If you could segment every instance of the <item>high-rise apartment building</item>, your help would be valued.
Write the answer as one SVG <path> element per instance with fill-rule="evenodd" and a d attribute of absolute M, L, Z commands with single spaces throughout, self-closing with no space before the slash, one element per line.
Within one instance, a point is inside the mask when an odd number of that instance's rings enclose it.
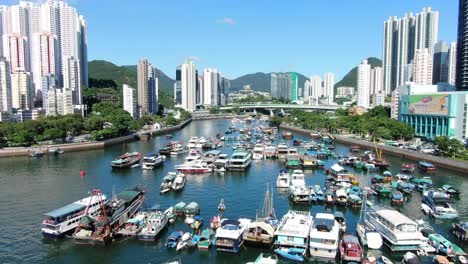
<path fill-rule="evenodd" d="M 335 79 L 335 75 L 332 73 L 328 72 L 324 74 L 324 83 L 323 88 L 325 95 L 326 98 L 327 96 L 327 102 L 329 105 L 333 103 L 334 99 L 334 91 Z"/>
<path fill-rule="evenodd" d="M 194 65 L 193 61 L 187 60 L 181 67 L 181 107 L 187 111 L 196 111 L 196 96 L 197 76 L 195 64 Z"/>
<path fill-rule="evenodd" d="M 367 60 L 363 60 L 361 64 L 358 66 L 357 79 L 357 105 L 362 107 L 369 108 L 370 106 L 370 81 L 371 66 L 368 64 Z"/>
<path fill-rule="evenodd" d="M 203 75 L 203 90 L 203 99 L 201 103 L 202 104 L 208 106 L 214 106 L 219 105 L 220 87 L 221 82 L 220 75 L 217 69 L 214 69 L 208 68 L 204 70 Z"/>
<path fill-rule="evenodd" d="M 380 67 L 375 67 L 371 69 L 370 78 L 371 78 L 370 81 L 371 88 L 370 89 L 370 93 L 373 94 L 383 93 L 383 75 L 382 68 Z"/>
<path fill-rule="evenodd" d="M 271 73 L 271 96 L 275 98 L 291 99 L 290 98 L 290 91 L 291 87 L 290 76 L 288 73 L 284 73 L 278 72 L 276 73 Z"/>
<path fill-rule="evenodd" d="M 416 50 L 413 65 L 414 69 L 413 70 L 413 81 L 415 84 L 426 85 L 432 85 L 432 72 L 433 74 L 432 65 L 433 67 L 432 60 L 432 55 L 429 49 L 425 48 L 426 49 L 420 49 Z"/>
<path fill-rule="evenodd" d="M 123 109 L 129 113 L 132 117 L 133 118 L 137 118 L 138 116 L 138 106 L 137 93 L 136 89 L 135 89 L 131 87 L 127 84 L 123 84 Z"/>
<path fill-rule="evenodd" d="M 43 96 L 47 96 L 47 92 L 43 93 L 43 76 L 53 75 L 56 80 L 57 89 L 63 88 L 72 93 L 72 103 L 76 105 L 82 104 L 81 93 L 82 87 L 88 85 L 87 36 L 87 23 L 75 8 L 70 6 L 65 1 L 39 1 L 34 2 L 20 1 L 18 5 L 0 6 L 0 52 L 10 64 L 10 70 L 13 74 L 17 69 L 30 75 L 30 98 L 36 102 L 41 101 Z"/>
<path fill-rule="evenodd" d="M 458 21 L 457 45 L 456 52 L 456 86 L 457 90 L 468 90 L 468 0 L 459 0 Z"/>
<path fill-rule="evenodd" d="M 8 62 L 5 57 L 1 56 L 0 57 L 0 112 L 10 112 L 12 108 L 11 88 L 11 84 L 10 67 Z"/>
<path fill-rule="evenodd" d="M 158 79 L 154 68 L 152 64 L 146 59 L 141 59 L 138 64 L 137 68 L 138 98 L 138 102 L 139 116 L 150 115 L 156 114 L 158 110 Z"/>
<path fill-rule="evenodd" d="M 284 97 L 292 101 L 295 101 L 299 99 L 299 92 L 298 81 L 298 77 L 297 73 L 293 72 L 290 72 L 289 75 L 289 85 L 290 89 L 289 94 L 289 99 L 288 97 Z"/>
<path fill-rule="evenodd" d="M 450 45 L 448 55 L 448 61 L 447 66 L 448 70 L 447 71 L 448 83 L 452 85 L 455 85 L 456 83 L 456 70 L 457 50 L 457 44 L 456 42 L 452 42 Z"/>
<path fill-rule="evenodd" d="M 429 7 L 425 7 L 422 12 L 415 15 L 411 13 L 407 13 L 404 17 L 400 18 L 393 16 L 384 22 L 383 39 L 383 89 L 388 96 L 392 91 L 405 82 L 405 67 L 413 61 L 416 49 L 423 49 L 427 48 L 432 55 L 433 48 L 438 39 L 438 12 L 433 10 Z"/>
<path fill-rule="evenodd" d="M 30 73 L 25 71 L 20 68 L 19 67 L 16 71 L 11 74 L 12 100 L 12 108 L 19 109 L 28 109 L 28 110 L 32 109 L 32 101 L 30 87 Z"/>
<path fill-rule="evenodd" d="M 436 84 L 440 82 L 448 82 L 448 64 L 449 62 L 448 57 L 449 47 L 448 47 L 446 42 L 444 41 L 440 41 L 436 43 L 434 50 L 432 71 L 432 84 Z"/>
<path fill-rule="evenodd" d="M 181 77 L 181 65 L 178 65 L 176 69 L 176 78 L 174 84 L 174 104 L 176 105 L 180 105 L 181 103 L 182 94 Z M 201 99 L 201 96 L 200 97 Z"/>

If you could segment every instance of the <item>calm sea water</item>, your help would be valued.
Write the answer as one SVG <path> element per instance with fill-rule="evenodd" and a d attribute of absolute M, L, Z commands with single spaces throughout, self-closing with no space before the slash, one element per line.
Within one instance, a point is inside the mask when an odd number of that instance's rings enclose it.
<path fill-rule="evenodd" d="M 181 220 L 170 226 L 157 243 L 142 243 L 134 239 L 129 239 L 104 247 L 78 246 L 69 239 L 51 241 L 42 239 L 40 229 L 43 218 L 42 214 L 82 198 L 93 188 L 98 188 L 110 196 L 114 187 L 117 192 L 136 185 L 143 186 L 147 191 L 145 205 L 150 206 L 157 203 L 166 208 L 180 201 L 195 201 L 200 204 L 202 217 L 206 220 L 205 227 L 211 217 L 217 213 L 217 207 L 221 198 L 225 199 L 228 208 L 224 215 L 229 218 L 249 217 L 254 219 L 256 211 L 261 208 L 267 185 L 275 187 L 277 174 L 284 164 L 276 161 L 256 161 L 245 173 L 233 173 L 190 176 L 183 192 L 159 195 L 160 180 L 170 171 L 174 171 L 174 165 L 183 163 L 183 156 L 168 158 L 163 167 L 152 171 L 144 171 L 139 168 L 123 170 L 112 170 L 109 162 L 124 151 L 138 151 L 144 153 L 155 151 L 168 142 L 162 135 L 147 142 L 139 141 L 110 147 L 103 150 L 97 150 L 69 153 L 58 156 L 47 156 L 40 158 L 21 157 L 0 159 L 0 263 L 161 263 L 174 258 L 181 258 L 183 263 L 243 263 L 254 260 L 260 252 L 270 252 L 266 249 L 246 248 L 236 255 L 218 253 L 214 250 L 207 252 L 200 252 L 195 249 L 177 253 L 164 247 L 165 238 L 173 231 L 178 230 L 191 231 Z M 316 205 L 296 207 L 290 204 L 286 193 L 280 193 L 274 188 L 274 205 L 279 218 L 291 208 L 309 210 L 314 214 L 318 212 L 340 210 L 347 216 L 348 232 L 354 232 L 359 216 L 359 209 L 332 208 Z M 181 140 L 185 142 L 192 136 L 202 136 L 209 137 L 225 131 L 232 123 L 228 120 L 193 121 L 183 130 L 173 133 L 173 140 Z M 427 219 L 437 231 L 468 250 L 467 246 L 453 238 L 448 232 L 452 222 L 429 219 L 420 211 L 421 195 L 416 192 L 410 200 L 398 209 L 413 219 Z M 468 186 L 466 176 L 440 168 L 433 178 L 435 183 L 440 186 L 446 182 L 465 191 Z M 305 171 L 307 184 L 324 184 L 325 176 L 321 170 Z M 468 213 L 468 196 L 463 194 L 456 204 L 462 219 L 466 220 Z M 391 172 L 398 172 L 400 164 L 405 161 L 391 157 L 385 157 L 392 163 Z M 370 185 L 370 176 L 361 172 L 356 172 L 363 186 Z M 340 154 L 348 153 L 348 146 L 336 144 L 335 153 Z M 226 145 L 220 150 L 224 153 L 232 154 L 232 146 Z M 376 202 L 390 207 L 390 201 L 375 199 Z M 326 167 L 333 165 L 337 160 L 326 160 Z M 79 174 L 82 169 L 88 174 L 82 179 Z M 401 256 L 391 256 L 393 260 L 401 261 Z M 303 138 L 300 134 L 294 138 Z M 387 257 L 389 252 L 383 252 Z"/>

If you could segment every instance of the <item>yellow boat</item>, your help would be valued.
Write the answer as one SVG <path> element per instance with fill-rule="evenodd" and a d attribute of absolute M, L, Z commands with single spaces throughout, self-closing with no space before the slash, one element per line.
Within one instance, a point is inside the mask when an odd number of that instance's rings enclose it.
<path fill-rule="evenodd" d="M 359 180 L 355 175 L 351 174 L 349 177 L 350 181 L 351 184 L 357 186 L 359 185 Z"/>

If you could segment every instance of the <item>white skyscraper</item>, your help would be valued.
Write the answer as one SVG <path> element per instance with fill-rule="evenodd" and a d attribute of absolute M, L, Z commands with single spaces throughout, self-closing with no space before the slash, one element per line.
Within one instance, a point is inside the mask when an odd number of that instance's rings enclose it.
<path fill-rule="evenodd" d="M 62 61 L 63 75 L 63 89 L 69 89 L 72 93 L 72 102 L 74 105 L 78 105 L 82 104 L 81 86 L 80 75 L 80 69 L 79 60 L 72 57 L 70 57 Z"/>
<path fill-rule="evenodd" d="M 357 105 L 362 107 L 369 108 L 370 104 L 370 77 L 371 67 L 367 62 L 367 60 L 363 60 L 361 64 L 358 66 L 357 87 Z"/>
<path fill-rule="evenodd" d="M 311 81 L 310 80 L 306 80 L 304 83 L 304 87 L 302 92 L 302 97 L 307 100 L 309 98 L 312 85 Z"/>
<path fill-rule="evenodd" d="M 0 112 L 10 112 L 12 107 L 11 88 L 11 82 L 10 69 L 9 64 L 5 57 L 0 56 Z"/>
<path fill-rule="evenodd" d="M 323 96 L 322 81 L 321 77 L 317 75 L 315 75 L 311 77 L 311 84 L 310 96 L 317 98 Z"/>
<path fill-rule="evenodd" d="M 433 48 L 438 39 L 438 11 L 432 11 L 430 7 L 426 7 L 419 13 L 415 16 L 411 13 L 407 13 L 404 17 L 400 18 L 393 16 L 384 22 L 383 39 L 383 88 L 387 96 L 393 90 L 405 82 L 405 68 L 414 58 L 415 54 L 415 50 L 419 49 L 428 48 L 432 55 Z"/>
<path fill-rule="evenodd" d="M 58 115 L 57 95 L 57 89 L 53 88 L 52 89 L 48 89 L 47 94 L 43 99 L 44 101 L 44 106 L 46 114 L 46 116 L 54 116 Z"/>
<path fill-rule="evenodd" d="M 204 70 L 203 77 L 203 99 L 201 103 L 204 105 L 211 106 L 219 105 L 218 98 L 219 87 L 220 81 L 220 75 L 217 69 L 212 69 L 208 68 Z"/>
<path fill-rule="evenodd" d="M 328 72 L 324 74 L 324 85 L 323 89 L 325 93 L 325 97 L 327 97 L 327 102 L 329 105 L 333 103 L 334 99 L 334 91 L 335 79 L 335 75 L 332 73 Z"/>
<path fill-rule="evenodd" d="M 123 109 L 129 113 L 133 118 L 137 118 L 138 117 L 138 113 L 137 94 L 136 89 L 133 88 L 126 84 L 123 84 Z"/>
<path fill-rule="evenodd" d="M 11 74 L 12 100 L 12 108 L 19 109 L 28 109 L 28 110 L 32 109 L 32 101 L 30 87 L 30 76 L 29 72 L 26 72 L 19 67 L 16 71 Z"/>
<path fill-rule="evenodd" d="M 384 92 L 383 89 L 382 68 L 380 67 L 376 67 L 372 69 L 371 70 L 371 77 L 370 83 L 371 81 L 371 87 L 370 92 L 371 94 L 375 94 Z"/>
<path fill-rule="evenodd" d="M 74 114 L 74 110 L 72 100 L 73 102 L 73 94 L 70 88 L 64 88 L 62 89 L 57 89 L 57 111 L 59 115 L 61 115 Z"/>
<path fill-rule="evenodd" d="M 456 75 L 456 66 L 457 48 L 457 44 L 456 42 L 452 42 L 450 45 L 449 49 L 448 60 L 448 83 L 452 85 L 455 85 Z"/>
<path fill-rule="evenodd" d="M 182 108 L 188 111 L 194 111 L 196 108 L 196 82 L 197 84 L 196 75 L 196 69 L 195 65 L 192 61 L 188 60 L 182 65 L 181 70 L 181 77 L 182 97 L 181 104 Z"/>
<path fill-rule="evenodd" d="M 416 52 L 413 64 L 414 69 L 413 70 L 413 82 L 416 84 L 427 85 L 431 85 L 432 83 L 432 72 L 433 74 L 432 65 L 433 67 L 432 60 L 432 55 L 429 50 L 430 49 L 424 48 L 426 49 L 420 49 L 416 50 Z"/>

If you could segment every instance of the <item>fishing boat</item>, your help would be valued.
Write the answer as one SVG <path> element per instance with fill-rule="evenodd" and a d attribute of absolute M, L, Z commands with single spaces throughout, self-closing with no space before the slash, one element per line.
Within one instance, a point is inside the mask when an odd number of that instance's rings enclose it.
<path fill-rule="evenodd" d="M 187 247 L 188 247 L 190 240 L 192 237 L 192 236 L 189 232 L 185 232 L 182 236 L 178 242 L 176 246 L 176 250 L 179 251 L 185 249 Z"/>
<path fill-rule="evenodd" d="M 300 160 L 298 155 L 296 154 L 287 154 L 286 157 L 286 168 L 293 169 L 300 168 L 301 166 Z"/>
<path fill-rule="evenodd" d="M 459 223 L 454 223 L 453 222 L 451 231 L 454 236 L 463 241 L 468 239 L 468 222 L 461 222 Z"/>
<path fill-rule="evenodd" d="M 191 216 L 198 215 L 200 211 L 200 209 L 199 204 L 193 201 L 191 202 L 185 206 L 183 210 L 185 215 L 187 216 Z"/>
<path fill-rule="evenodd" d="M 142 157 L 142 154 L 138 152 L 133 152 L 131 153 L 126 153 L 122 155 L 116 159 L 112 161 L 111 160 L 111 164 L 112 168 L 128 168 L 132 167 L 132 165 L 139 163 Z"/>
<path fill-rule="evenodd" d="M 309 155 L 302 155 L 300 156 L 301 166 L 304 168 L 312 168 L 317 167 L 317 158 L 315 156 Z"/>
<path fill-rule="evenodd" d="M 229 160 L 227 154 L 219 154 L 217 158 L 214 163 L 214 167 L 216 172 L 225 172 L 226 170 L 227 164 Z"/>
<path fill-rule="evenodd" d="M 224 199 L 221 199 L 220 204 L 218 206 L 218 211 L 222 212 L 226 210 L 227 208 L 225 204 L 225 203 Z"/>
<path fill-rule="evenodd" d="M 210 226 L 212 230 L 216 230 L 221 224 L 221 219 L 220 215 L 216 215 L 215 217 L 214 215 L 210 221 Z"/>
<path fill-rule="evenodd" d="M 185 185 L 186 181 L 186 177 L 185 175 L 181 173 L 177 173 L 176 176 L 171 185 L 171 189 L 175 191 L 179 191 L 183 189 Z"/>
<path fill-rule="evenodd" d="M 242 218 L 238 220 L 232 220 L 226 219 L 221 222 L 221 226 L 217 228 L 215 236 L 216 240 L 215 243 L 217 251 L 221 251 L 235 253 L 239 252 L 244 241 L 244 237 L 243 235 L 245 231 L 248 227 L 251 221 L 252 220 Z"/>
<path fill-rule="evenodd" d="M 268 145 L 264 147 L 264 151 L 263 156 L 268 159 L 272 159 L 277 157 L 277 147 L 272 145 Z"/>
<path fill-rule="evenodd" d="M 436 170 L 436 166 L 432 164 L 427 162 L 421 161 L 418 165 L 418 169 L 422 172 L 427 173 L 431 172 L 435 172 Z"/>
<path fill-rule="evenodd" d="M 277 148 L 277 158 L 280 159 L 285 159 L 287 154 L 288 154 L 289 148 L 286 144 L 282 143 L 280 143 Z"/>
<path fill-rule="evenodd" d="M 421 249 L 427 240 L 418 229 L 418 224 L 396 210 L 384 209 L 376 209 L 378 210 L 366 212 L 365 225 L 379 233 L 383 237 L 385 245 L 392 251 L 417 251 Z M 370 245 L 369 241 L 367 244 Z"/>
<path fill-rule="evenodd" d="M 263 221 L 250 222 L 250 223 L 244 234 L 244 239 L 245 243 L 258 246 L 268 246 L 268 247 L 272 245 L 274 241 L 274 234 L 275 230 L 273 226 Z"/>
<path fill-rule="evenodd" d="M 185 164 L 177 165 L 175 166 L 176 170 L 183 173 L 188 174 L 201 174 L 208 173 L 212 171 L 212 168 L 207 165 L 207 163 L 202 161 L 203 160 L 194 160 L 194 161 L 183 163 Z"/>
<path fill-rule="evenodd" d="M 193 221 L 190 225 L 191 228 L 195 230 L 197 230 L 202 226 L 203 222 L 203 217 L 199 216 L 200 215 L 197 215 L 193 216 Z"/>
<path fill-rule="evenodd" d="M 143 228 L 145 224 L 147 216 L 147 212 L 139 212 L 133 217 L 127 220 L 123 226 L 123 227 L 118 230 L 117 229 L 116 235 L 121 236 L 136 236 Z"/>
<path fill-rule="evenodd" d="M 350 149 L 351 152 L 359 152 L 360 151 L 360 147 L 355 145 L 353 146 L 351 146 Z"/>
<path fill-rule="evenodd" d="M 333 259 L 337 256 L 339 238 L 340 234 L 340 226 L 336 220 L 333 214 L 323 213 L 317 213 L 314 218 L 310 231 L 309 254 L 313 257 L 328 258 Z"/>
<path fill-rule="evenodd" d="M 361 197 L 356 194 L 352 193 L 349 193 L 347 199 L 347 205 L 351 206 L 352 207 L 361 207 L 362 205 L 362 201 Z"/>
<path fill-rule="evenodd" d="M 190 242 L 188 244 L 189 247 L 193 247 L 197 246 L 201 238 L 201 235 L 199 234 L 193 234 L 192 238 Z"/>
<path fill-rule="evenodd" d="M 334 212 L 334 216 L 335 222 L 336 220 L 340 227 L 340 231 L 343 235 L 345 233 L 346 229 L 346 220 L 342 212 L 340 211 L 336 211 Z"/>
<path fill-rule="evenodd" d="M 197 245 L 200 250 L 202 249 L 206 250 L 210 248 L 212 242 L 215 234 L 216 233 L 209 228 L 207 228 L 203 230 L 201 234 L 200 239 Z"/>
<path fill-rule="evenodd" d="M 423 193 L 423 203 L 429 207 L 429 215 L 435 218 L 448 219 L 453 219 L 458 217 L 458 212 L 453 206 L 453 200 L 445 192 L 441 191 L 434 190 L 430 190 Z"/>
<path fill-rule="evenodd" d="M 181 201 L 180 202 L 173 206 L 173 213 L 177 216 L 179 216 L 184 215 L 185 211 L 184 210 L 187 204 L 185 202 Z"/>
<path fill-rule="evenodd" d="M 145 155 L 143 158 L 142 165 L 142 169 L 149 170 L 162 166 L 164 161 L 165 161 L 166 157 L 157 153 L 152 153 Z"/>
<path fill-rule="evenodd" d="M 177 175 L 177 173 L 175 172 L 168 172 L 168 173 L 162 180 L 160 187 L 160 193 L 163 194 L 170 191 L 172 187 L 172 184 Z"/>
<path fill-rule="evenodd" d="M 465 256 L 466 254 L 460 247 L 453 243 L 448 240 L 441 235 L 439 234 L 430 234 L 428 237 L 429 244 L 436 248 L 438 253 L 449 257 L 460 256 Z"/>
<path fill-rule="evenodd" d="M 314 191 L 316 198 L 317 202 L 323 202 L 324 200 L 324 195 L 322 190 L 320 186 L 318 185 L 314 185 Z"/>
<path fill-rule="evenodd" d="M 347 262 L 351 262 L 351 261 L 359 263 L 364 259 L 364 255 L 363 250 L 359 242 L 358 238 L 354 236 L 349 234 L 345 234 L 342 238 L 339 245 L 340 257 L 341 261 L 346 263 Z"/>
<path fill-rule="evenodd" d="M 252 159 L 252 155 L 250 152 L 244 151 L 235 151 L 231 156 L 227 165 L 228 170 L 234 170 L 243 171 L 248 168 L 251 164 Z"/>
<path fill-rule="evenodd" d="M 260 253 L 260 254 L 256 259 L 254 262 L 247 262 L 247 264 L 276 264 L 278 263 L 278 259 L 277 259 L 276 255 L 270 255 L 262 253 Z"/>
<path fill-rule="evenodd" d="M 275 253 L 287 259 L 299 261 L 303 261 L 309 245 L 309 231 L 311 227 L 313 218 L 308 211 L 297 211 L 289 210 L 282 218 L 275 233 L 276 239 L 274 244 L 278 247 L 275 251 Z"/>
<path fill-rule="evenodd" d="M 87 213 L 85 217 L 81 218 L 78 226 L 73 235 L 73 241 L 77 244 L 104 245 L 112 241 L 112 239 L 118 229 L 140 209 L 145 197 L 145 192 L 137 187 L 126 190 L 116 195 L 114 195 L 112 199 L 104 203 L 101 199 L 99 202 L 101 209 L 98 215 L 93 217 Z M 100 195 L 100 190 L 95 190 L 92 194 Z M 89 203 L 86 212 L 91 205 Z"/>
<path fill-rule="evenodd" d="M 382 183 L 373 184 L 371 188 L 380 196 L 383 197 L 388 197 L 391 195 L 392 189 L 391 185 Z"/>
<path fill-rule="evenodd" d="M 423 177 L 421 178 L 415 178 L 411 179 L 411 182 L 415 184 L 417 190 L 422 192 L 433 187 L 433 182 L 431 178 L 432 177 Z"/>
<path fill-rule="evenodd" d="M 285 131 L 285 132 L 282 133 L 282 137 L 285 139 L 291 139 L 293 138 L 293 134 L 290 132 Z"/>
<path fill-rule="evenodd" d="M 282 189 L 289 188 L 290 184 L 290 174 L 286 171 L 288 170 L 281 170 L 277 178 L 276 187 Z"/>
<path fill-rule="evenodd" d="M 162 230 L 166 228 L 168 223 L 168 215 L 160 210 L 159 205 L 154 205 L 150 210 L 146 218 L 146 222 L 142 230 L 137 236 L 138 240 L 143 241 L 155 241 Z"/>
<path fill-rule="evenodd" d="M 335 202 L 339 205 L 346 206 L 348 201 L 347 198 L 347 194 L 345 190 L 340 188 L 335 191 Z"/>
<path fill-rule="evenodd" d="M 253 150 L 253 157 L 251 157 L 255 160 L 259 160 L 264 158 L 264 150 L 265 148 L 263 144 L 256 144 Z"/>
<path fill-rule="evenodd" d="M 404 198 L 403 194 L 399 191 L 397 190 L 393 190 L 391 193 L 391 200 L 392 204 L 401 205 L 404 203 Z"/>
<path fill-rule="evenodd" d="M 446 184 L 442 186 L 442 190 L 451 197 L 457 197 L 459 196 L 461 192 L 457 189 L 451 186 L 451 185 Z"/>
<path fill-rule="evenodd" d="M 332 190 L 331 189 L 329 190 L 327 189 L 324 195 L 324 198 L 325 204 L 330 205 L 334 205 L 335 201 L 335 196 Z"/>
<path fill-rule="evenodd" d="M 412 174 L 414 172 L 415 168 L 414 164 L 402 164 L 401 167 L 401 172 L 404 173 L 408 173 Z"/>
<path fill-rule="evenodd" d="M 166 240 L 165 246 L 168 248 L 176 248 L 177 245 L 184 233 L 181 231 L 175 231 L 170 234 L 170 235 Z"/>
<path fill-rule="evenodd" d="M 108 202 L 106 196 L 96 191 L 95 194 L 79 200 L 50 212 L 44 214 L 44 219 L 42 222 L 42 233 L 45 238 L 50 238 L 54 239 L 61 238 L 74 232 L 81 218 L 86 215 L 86 213 L 94 217 L 96 216 L 101 208 L 100 200 L 104 203 Z M 102 197 L 98 197 L 99 194 Z"/>
<path fill-rule="evenodd" d="M 408 181 L 412 179 L 413 177 L 412 175 L 399 173 L 395 175 L 394 178 L 398 180 L 404 181 Z"/>

